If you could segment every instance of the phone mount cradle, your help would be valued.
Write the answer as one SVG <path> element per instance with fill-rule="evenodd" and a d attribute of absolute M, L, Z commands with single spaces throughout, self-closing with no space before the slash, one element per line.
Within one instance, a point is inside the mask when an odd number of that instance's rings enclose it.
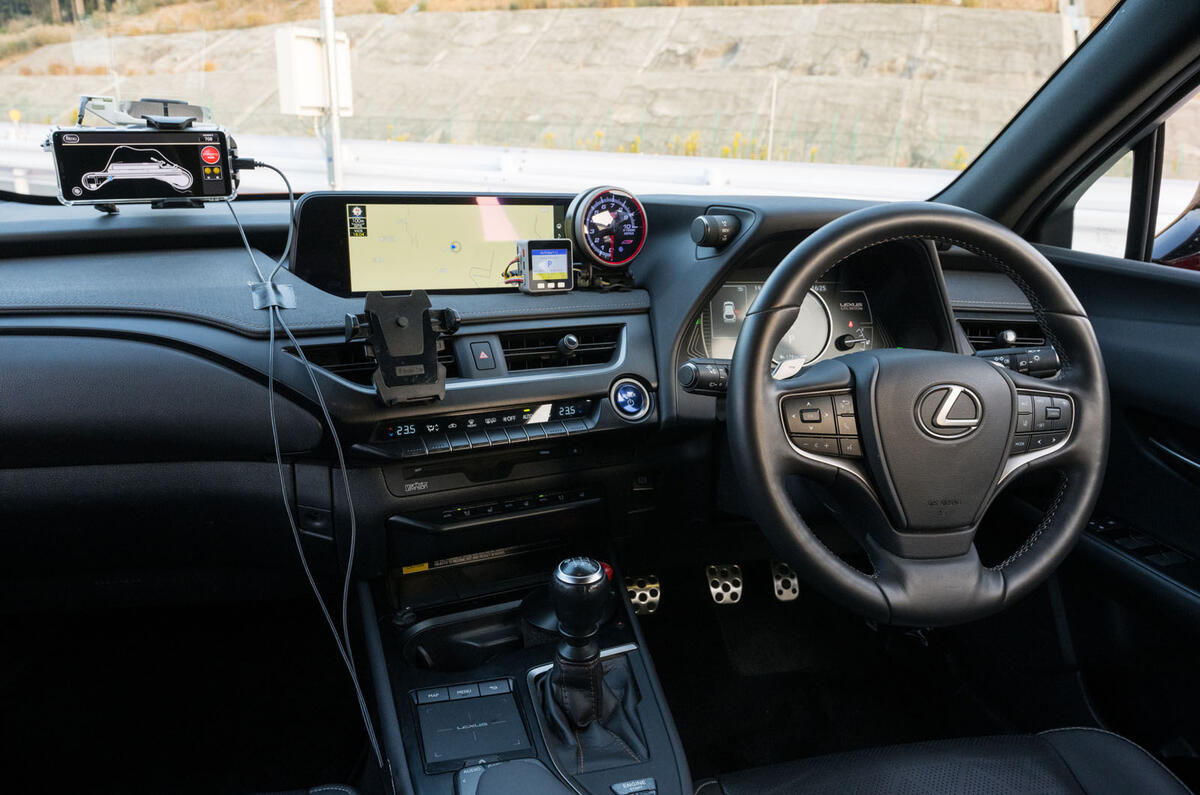
<path fill-rule="evenodd" d="M 385 405 L 394 405 L 407 402 L 445 398 L 446 367 L 438 361 L 438 353 L 444 349 L 443 337 L 451 335 L 460 327 L 460 314 L 452 308 L 433 310 L 426 291 L 415 290 L 410 293 L 386 296 L 379 292 L 367 293 L 364 313 L 359 315 L 347 314 L 345 320 L 345 341 L 363 340 L 378 365 L 371 379 Z"/>

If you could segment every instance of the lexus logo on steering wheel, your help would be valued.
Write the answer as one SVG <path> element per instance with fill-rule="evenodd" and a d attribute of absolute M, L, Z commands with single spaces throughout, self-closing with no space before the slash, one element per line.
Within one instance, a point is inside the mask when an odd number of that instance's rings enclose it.
<path fill-rule="evenodd" d="M 921 394 L 916 403 L 916 418 L 921 429 L 931 437 L 941 440 L 961 439 L 973 433 L 982 422 L 983 412 L 982 402 L 977 394 L 969 388 L 952 384 L 941 384 L 930 387 Z"/>

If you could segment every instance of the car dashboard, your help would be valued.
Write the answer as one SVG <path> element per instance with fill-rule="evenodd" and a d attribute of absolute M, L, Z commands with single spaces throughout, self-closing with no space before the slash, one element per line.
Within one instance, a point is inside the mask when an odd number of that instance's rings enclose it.
<path fill-rule="evenodd" d="M 377 573 L 539 541 L 556 532 L 549 517 L 600 501 L 624 528 L 653 522 L 652 516 L 697 513 L 686 489 L 663 504 L 673 468 L 661 465 L 685 450 L 699 468 L 713 468 L 712 450 L 698 448 L 690 434 L 707 433 L 723 411 L 721 398 L 687 392 L 675 375 L 687 360 L 732 358 L 738 329 L 764 281 L 805 235 L 860 203 L 770 197 L 718 205 L 704 197 L 641 197 L 650 227 L 621 287 L 536 295 L 510 290 L 429 293 L 433 306 L 454 308 L 461 325 L 443 340 L 437 359 L 445 374 L 443 398 L 387 405 L 371 383 L 377 365 L 361 341 L 346 342 L 346 318 L 362 312 L 363 298 L 324 291 L 284 268 L 276 279 L 295 295 L 295 309 L 282 310 L 296 340 L 277 335 L 275 351 L 268 351 L 268 314 L 255 308 L 247 284 L 256 279 L 246 250 L 235 246 L 235 227 L 219 210 L 130 209 L 111 219 L 80 208 L 16 207 L 0 231 L 9 243 L 0 272 L 0 341 L 10 373 L 5 385 L 3 473 L 31 487 L 44 474 L 75 466 L 71 488 L 80 504 L 98 506 L 97 521 L 117 525 L 104 467 L 134 467 L 120 490 L 150 504 L 179 488 L 201 502 L 210 485 L 187 474 L 190 467 L 224 467 L 258 489 L 255 516 L 275 511 L 265 375 L 273 363 L 281 448 L 296 472 L 294 487 L 307 531 L 330 537 L 337 505 L 326 476 L 301 477 L 300 472 L 328 472 L 334 452 L 319 413 L 314 385 L 326 401 L 355 480 L 355 509 L 372 554 L 359 560 Z M 863 349 L 895 346 L 955 350 L 963 333 L 945 303 L 938 258 L 961 256 L 921 241 L 900 241 L 856 254 L 824 275 L 807 297 L 792 330 L 781 342 L 775 361 L 804 365 Z M 255 202 L 241 211 L 258 260 L 272 262 L 283 238 L 278 202 Z M 1003 277 L 977 269 L 961 271 L 952 286 L 968 300 L 973 290 L 1007 295 L 1017 315 L 982 315 L 1025 324 L 1027 310 Z M 721 248 L 702 247 L 690 238 L 693 221 L 715 210 L 738 213 L 741 230 Z M 49 237 L 30 233 L 40 219 L 52 217 L 59 233 Z M 299 354 L 315 367 L 311 378 Z M 200 506 L 190 521 L 211 512 Z"/>

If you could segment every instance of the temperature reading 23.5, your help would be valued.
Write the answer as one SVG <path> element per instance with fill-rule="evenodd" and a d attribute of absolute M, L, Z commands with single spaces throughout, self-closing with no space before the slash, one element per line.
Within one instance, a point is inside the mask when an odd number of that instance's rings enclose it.
<path fill-rule="evenodd" d="M 646 241 L 647 225 L 645 210 L 633 195 L 625 191 L 613 188 L 598 188 L 583 194 L 578 200 L 577 211 L 573 215 L 574 233 L 583 250 L 599 265 L 609 267 L 620 267 L 626 265 L 637 256 Z"/>

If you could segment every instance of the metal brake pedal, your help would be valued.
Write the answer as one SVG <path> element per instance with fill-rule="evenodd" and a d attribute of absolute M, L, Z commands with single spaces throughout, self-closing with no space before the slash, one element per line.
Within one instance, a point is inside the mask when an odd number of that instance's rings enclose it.
<path fill-rule="evenodd" d="M 632 577 L 625 577 L 625 585 L 627 593 L 636 615 L 640 616 L 655 613 L 658 609 L 661 601 L 662 589 L 659 579 L 655 574 L 646 576 Z"/>
<path fill-rule="evenodd" d="M 707 566 L 706 571 L 710 594 L 714 602 L 718 604 L 734 604 L 741 600 L 744 582 L 740 565 L 736 564 L 712 564 Z"/>
<path fill-rule="evenodd" d="M 799 591 L 796 575 L 789 565 L 780 561 L 772 561 L 771 566 L 775 598 L 782 602 L 792 601 L 798 598 Z"/>

